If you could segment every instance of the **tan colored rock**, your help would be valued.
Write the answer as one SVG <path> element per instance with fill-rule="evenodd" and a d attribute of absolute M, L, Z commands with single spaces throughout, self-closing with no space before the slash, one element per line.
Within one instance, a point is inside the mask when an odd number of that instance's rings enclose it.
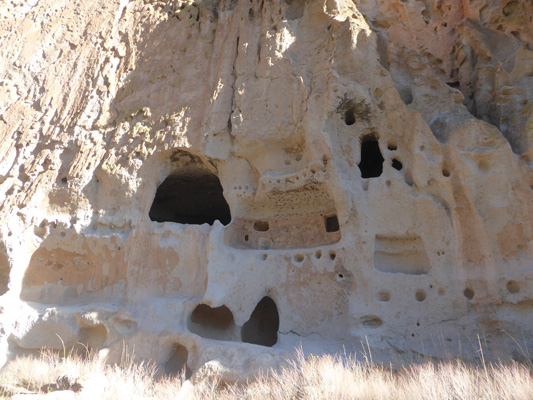
<path fill-rule="evenodd" d="M 521 358 L 519 344 L 533 346 L 533 224 L 532 123 L 533 80 L 533 11 L 528 0 L 500 2 L 445 0 L 440 1 L 304 0 L 98 1 L 88 2 L 15 0 L 0 6 L 0 302 L 1 360 L 42 348 L 89 348 L 118 361 L 125 349 L 173 374 L 185 367 L 195 379 L 212 374 L 229 381 L 249 378 L 255 371 L 275 366 L 297 346 L 310 353 L 372 351 L 376 360 L 402 361 L 404 355 L 477 357 L 477 335 L 483 336 L 487 357 Z"/>

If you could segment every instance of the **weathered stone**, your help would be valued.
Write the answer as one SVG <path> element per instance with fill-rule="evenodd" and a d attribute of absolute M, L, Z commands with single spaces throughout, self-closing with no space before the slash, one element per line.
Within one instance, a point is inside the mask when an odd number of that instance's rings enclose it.
<path fill-rule="evenodd" d="M 377 361 L 408 354 L 476 357 L 477 335 L 482 335 L 488 356 L 505 357 L 516 352 L 518 342 L 533 347 L 533 174 L 531 169 L 533 120 L 533 4 L 529 1 L 489 2 L 478 0 L 356 0 L 280 0 L 118 1 L 14 0 L 0 6 L 0 302 L 0 360 L 45 348 L 101 351 L 115 362 L 126 348 L 140 359 L 152 359 L 167 373 L 186 373 L 196 379 L 244 380 L 259 369 L 274 366 L 296 346 L 313 353 L 371 350 Z"/>

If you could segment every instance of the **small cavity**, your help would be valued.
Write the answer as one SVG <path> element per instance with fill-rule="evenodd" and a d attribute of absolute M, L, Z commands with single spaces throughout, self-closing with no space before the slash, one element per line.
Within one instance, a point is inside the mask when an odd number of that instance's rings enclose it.
<path fill-rule="evenodd" d="M 233 315 L 229 308 L 223 305 L 219 307 L 213 308 L 205 304 L 199 304 L 192 313 L 187 323 L 187 327 L 190 332 L 197 334 L 202 337 L 220 340 L 235 340 L 235 327 Z"/>
<path fill-rule="evenodd" d="M 294 256 L 294 260 L 297 262 L 303 262 L 304 258 L 303 254 L 297 254 Z"/>
<path fill-rule="evenodd" d="M 333 216 L 328 216 L 324 218 L 325 222 L 325 226 L 326 232 L 330 233 L 331 232 L 338 232 L 340 228 L 338 219 L 337 215 L 331 215 Z"/>
<path fill-rule="evenodd" d="M 520 289 L 519 283 L 513 280 L 509 280 L 511 281 L 508 281 L 506 286 L 508 291 L 511 293 L 517 293 L 521 290 Z"/>
<path fill-rule="evenodd" d="M 383 321 L 379 317 L 372 315 L 367 315 L 360 318 L 361 321 L 364 326 L 374 328 L 381 327 L 379 326 L 383 325 Z"/>
<path fill-rule="evenodd" d="M 331 260 L 335 260 L 336 258 L 336 252 L 332 250 L 329 252 L 329 256 Z"/>
<path fill-rule="evenodd" d="M 396 151 L 397 149 L 397 144 L 395 143 L 389 142 L 389 143 L 387 147 L 389 151 Z"/>
<path fill-rule="evenodd" d="M 414 184 L 414 181 L 412 175 L 410 171 L 406 170 L 404 175 L 404 179 L 407 185 L 408 184 L 411 188 Z"/>
<path fill-rule="evenodd" d="M 403 168 L 403 167 L 402 163 L 398 160 L 397 159 L 393 159 L 392 162 L 392 167 L 399 171 Z"/>
<path fill-rule="evenodd" d="M 465 297 L 469 300 L 471 300 L 473 299 L 475 294 L 474 292 L 475 291 L 470 288 L 466 288 L 463 293 Z"/>
<path fill-rule="evenodd" d="M 268 256 L 267 254 L 263 253 L 261 256 L 261 259 L 264 260 L 262 261 L 267 260 Z"/>
<path fill-rule="evenodd" d="M 381 291 L 380 291 L 377 296 L 377 299 L 382 302 L 388 302 L 390 299 L 390 292 L 385 290 Z"/>
<path fill-rule="evenodd" d="M 254 224 L 254 230 L 260 232 L 265 232 L 269 230 L 269 222 L 267 221 L 256 221 Z"/>
<path fill-rule="evenodd" d="M 241 338 L 243 342 L 248 343 L 271 347 L 277 343 L 277 334 L 279 327 L 279 315 L 277 307 L 274 301 L 266 295 L 257 305 L 251 315 L 249 320 L 241 327 Z"/>
<path fill-rule="evenodd" d="M 188 351 L 186 347 L 178 343 L 173 345 L 170 356 L 164 366 L 164 370 L 166 375 L 173 376 L 184 374 L 186 379 L 189 379 L 192 373 L 191 369 L 187 366 L 188 356 Z"/>
<path fill-rule="evenodd" d="M 377 137 L 373 134 L 370 134 L 363 137 L 361 145 L 361 160 L 358 165 L 360 169 L 362 178 L 371 178 L 378 177 L 382 174 L 384 158 L 381 153 Z"/>
<path fill-rule="evenodd" d="M 315 253 L 315 257 L 318 259 L 320 259 L 322 256 L 322 252 L 321 250 L 317 250 Z"/>
<path fill-rule="evenodd" d="M 448 169 L 444 168 L 442 170 L 442 175 L 445 177 L 449 177 L 450 175 L 450 171 Z"/>
<path fill-rule="evenodd" d="M 344 115 L 344 120 L 346 124 L 347 125 L 349 126 L 354 124 L 356 121 L 354 113 L 354 111 L 350 109 L 351 110 L 346 111 Z"/>
<path fill-rule="evenodd" d="M 249 235 L 245 235 L 244 238 L 245 241 L 249 241 Z"/>
<path fill-rule="evenodd" d="M 421 289 L 419 290 L 417 290 L 415 294 L 415 299 L 420 302 L 425 300 L 427 296 L 425 291 Z"/>

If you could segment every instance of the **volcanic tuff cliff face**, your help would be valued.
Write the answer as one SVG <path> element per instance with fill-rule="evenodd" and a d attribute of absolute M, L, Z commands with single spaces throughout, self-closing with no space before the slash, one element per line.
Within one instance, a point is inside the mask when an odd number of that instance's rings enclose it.
<path fill-rule="evenodd" d="M 173 373 L 185 364 L 193 372 L 218 371 L 231 380 L 272 362 L 299 343 L 311 352 L 358 351 L 362 341 L 377 355 L 402 356 L 412 351 L 426 356 L 468 355 L 478 333 L 495 356 L 521 356 L 515 341 L 533 346 L 533 176 L 531 167 L 533 122 L 533 3 L 527 0 L 359 0 L 259 0 L 151 1 L 13 0 L 0 4 L 0 221 L 1 351 L 4 358 L 41 349 L 86 346 L 117 359 L 125 346 Z"/>

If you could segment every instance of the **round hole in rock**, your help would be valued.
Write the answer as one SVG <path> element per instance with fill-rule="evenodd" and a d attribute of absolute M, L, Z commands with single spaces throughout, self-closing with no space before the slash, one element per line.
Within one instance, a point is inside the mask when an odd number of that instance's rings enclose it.
<path fill-rule="evenodd" d="M 219 220 L 222 224 L 226 225 L 230 223 L 231 219 L 230 209 L 223 195 L 223 190 L 218 176 L 208 170 L 202 162 L 194 156 L 187 154 L 188 163 L 180 166 L 164 180 L 157 190 L 149 214 L 150 220 L 158 222 L 173 222 L 187 224 L 213 224 L 215 220 Z"/>
<path fill-rule="evenodd" d="M 315 257 L 318 259 L 320 259 L 322 256 L 322 252 L 321 250 L 317 250 L 315 253 Z"/>
<path fill-rule="evenodd" d="M 362 178 L 368 178 L 379 177 L 382 173 L 384 159 L 379 148 L 378 140 L 374 134 L 370 134 L 363 137 L 361 145 L 361 160 L 358 165 L 360 169 Z"/>
<path fill-rule="evenodd" d="M 426 298 L 426 292 L 423 290 L 417 290 L 415 294 L 415 299 L 420 302 L 425 300 Z"/>
<path fill-rule="evenodd" d="M 450 174 L 449 170 L 444 168 L 442 171 L 442 175 L 445 177 L 449 177 L 450 175 Z"/>
<path fill-rule="evenodd" d="M 223 305 L 219 307 L 213 308 L 205 304 L 199 304 L 194 310 L 187 322 L 187 327 L 189 331 L 203 337 L 212 339 L 223 340 L 235 340 L 235 325 L 233 315 L 229 308 Z"/>
<path fill-rule="evenodd" d="M 393 151 L 397 150 L 397 145 L 394 143 L 389 143 L 387 147 L 389 151 Z"/>
<path fill-rule="evenodd" d="M 399 160 L 395 159 L 393 159 L 392 162 L 392 167 L 396 169 L 397 170 L 401 170 L 403 166 L 401 162 Z"/>
<path fill-rule="evenodd" d="M 471 300 L 473 299 L 475 294 L 473 290 L 470 288 L 466 288 L 463 293 L 465 297 L 469 300 Z"/>
<path fill-rule="evenodd" d="M 347 110 L 344 115 L 344 120 L 346 124 L 347 125 L 349 126 L 354 124 L 356 121 L 355 117 L 354 112 L 353 110 Z"/>
<path fill-rule="evenodd" d="M 266 295 L 257 305 L 251 315 L 249 320 L 241 327 L 241 337 L 243 342 L 271 347 L 277 343 L 277 334 L 279 327 L 279 315 L 277 307 L 274 301 Z"/>
<path fill-rule="evenodd" d="M 244 238 L 245 241 L 248 241 L 249 239 L 249 235 L 245 235 Z"/>
<path fill-rule="evenodd" d="M 254 224 L 254 230 L 260 232 L 265 232 L 269 230 L 269 225 L 268 221 L 256 221 Z"/>
<path fill-rule="evenodd" d="M 332 215 L 332 216 L 325 217 L 325 224 L 326 232 L 330 233 L 333 232 L 338 232 L 340 228 L 338 219 L 336 215 Z"/>
<path fill-rule="evenodd" d="M 329 256 L 331 260 L 335 260 L 336 256 L 336 255 L 335 251 L 331 250 L 329 253 Z"/>
<path fill-rule="evenodd" d="M 338 275 L 339 280 L 340 279 L 344 279 L 344 274 L 340 273 Z"/>
<path fill-rule="evenodd" d="M 520 291 L 520 287 L 518 283 L 518 282 L 511 280 L 507 282 L 507 290 L 511 293 L 517 293 Z"/>
<path fill-rule="evenodd" d="M 298 254 L 294 256 L 295 261 L 298 262 L 303 262 L 304 258 L 305 257 L 301 254 Z"/>

